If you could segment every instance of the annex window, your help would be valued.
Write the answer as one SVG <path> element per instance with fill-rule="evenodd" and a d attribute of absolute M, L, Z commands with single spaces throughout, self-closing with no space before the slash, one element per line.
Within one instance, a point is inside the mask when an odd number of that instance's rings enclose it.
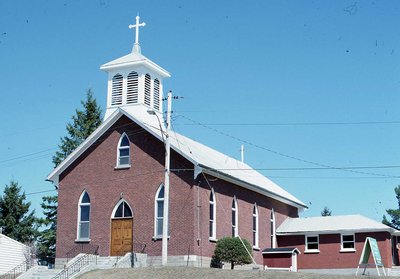
<path fill-rule="evenodd" d="M 127 75 L 127 95 L 126 102 L 127 104 L 138 103 L 138 74 L 134 71 L 133 71 Z"/>
<path fill-rule="evenodd" d="M 163 223 L 164 195 L 164 186 L 162 183 L 156 193 L 155 200 L 155 207 L 154 211 L 155 215 L 154 226 L 154 238 L 162 238 L 163 227 Z"/>
<path fill-rule="evenodd" d="M 124 133 L 123 133 L 120 139 L 118 147 L 118 159 L 117 166 L 120 167 L 129 167 L 130 165 L 130 142 L 128 136 Z"/>
<path fill-rule="evenodd" d="M 111 101 L 111 105 L 121 105 L 122 103 L 123 82 L 123 77 L 121 74 L 117 74 L 113 77 L 112 82 L 112 88 Z"/>
<path fill-rule="evenodd" d="M 85 190 L 81 195 L 79 202 L 78 209 L 78 225 L 77 240 L 89 240 L 90 232 L 90 198 L 87 192 Z"/>
<path fill-rule="evenodd" d="M 144 99 L 144 103 L 149 106 L 151 105 L 151 76 L 148 74 L 146 74 L 145 77 L 145 82 Z"/>
<path fill-rule="evenodd" d="M 309 235 L 311 236 L 306 236 L 306 247 L 305 252 L 319 252 L 319 236 L 317 235 Z"/>
<path fill-rule="evenodd" d="M 259 232 L 258 234 L 259 220 L 258 209 L 256 204 L 254 204 L 253 211 L 252 222 L 252 226 L 253 244 L 253 248 L 258 248 L 259 244 L 258 245 Z"/>
<path fill-rule="evenodd" d="M 209 239 L 214 240 L 216 239 L 216 205 L 215 194 L 213 189 L 212 188 L 210 192 L 209 205 Z"/>
<path fill-rule="evenodd" d="M 119 204 L 115 211 L 113 215 L 113 218 L 132 218 L 132 211 L 130 207 L 127 203 L 126 201 L 122 200 Z"/>
<path fill-rule="evenodd" d="M 341 251 L 355 251 L 355 235 L 353 234 L 342 234 L 341 237 Z"/>
<path fill-rule="evenodd" d="M 158 79 L 155 79 L 154 82 L 153 99 L 153 105 L 154 109 L 159 110 L 160 108 L 160 83 Z"/>
<path fill-rule="evenodd" d="M 234 197 L 232 201 L 232 237 L 237 237 L 238 235 L 238 211 L 237 200 L 235 196 Z"/>

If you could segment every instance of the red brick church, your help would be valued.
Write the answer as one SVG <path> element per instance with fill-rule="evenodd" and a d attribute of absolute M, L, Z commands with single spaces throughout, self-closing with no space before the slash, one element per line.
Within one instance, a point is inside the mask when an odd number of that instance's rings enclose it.
<path fill-rule="evenodd" d="M 165 127 L 163 113 L 163 79 L 170 77 L 170 73 L 143 55 L 137 38 L 131 53 L 102 65 L 100 69 L 108 73 L 107 106 L 104 120 L 100 127 L 46 177 L 58 186 L 58 216 L 56 265 L 61 264 L 75 255 L 79 249 L 96 249 L 100 256 L 124 255 L 129 252 L 145 252 L 148 256 L 148 264 L 160 264 L 162 245 L 161 241 L 163 221 L 165 160 Z M 276 249 L 280 241 L 283 247 L 298 247 L 302 252 L 305 244 L 318 242 L 318 238 L 307 238 L 307 229 L 300 233 L 288 225 L 279 233 L 278 228 L 284 221 L 298 219 L 299 212 L 306 208 L 305 204 L 276 184 L 246 164 L 180 134 L 172 132 L 169 136 L 171 147 L 170 165 L 168 263 L 196 266 L 209 266 L 217 240 L 225 236 L 238 236 L 249 241 L 253 248 L 253 255 L 257 264 L 263 265 L 263 249 Z M 390 248 L 385 247 L 385 260 L 391 261 Z M 385 244 L 390 240 L 390 232 L 383 240 Z M 284 235 L 290 235 L 286 242 Z M 322 233 L 318 230 L 313 236 Z M 286 233 L 285 228 L 293 230 Z"/>
<path fill-rule="evenodd" d="M 67 253 L 82 244 L 98 245 L 100 256 L 121 255 L 131 251 L 137 244 L 146 245 L 145 251 L 150 259 L 161 255 L 161 242 L 164 194 L 164 157 L 165 149 L 161 129 L 165 129 L 163 117 L 163 79 L 171 76 L 167 71 L 140 53 L 140 45 L 136 43 L 131 53 L 103 65 L 100 68 L 108 73 L 107 108 L 102 125 L 47 177 L 58 186 L 57 262 L 69 258 Z M 299 211 L 307 207 L 304 203 L 244 163 L 177 133 L 171 133 L 171 161 L 168 260 L 184 263 L 188 257 L 198 265 L 208 266 L 217 240 L 224 236 L 239 235 L 252 243 L 255 260 L 262 264 L 262 248 L 271 247 L 276 239 L 273 229 L 288 217 L 297 217 Z"/>

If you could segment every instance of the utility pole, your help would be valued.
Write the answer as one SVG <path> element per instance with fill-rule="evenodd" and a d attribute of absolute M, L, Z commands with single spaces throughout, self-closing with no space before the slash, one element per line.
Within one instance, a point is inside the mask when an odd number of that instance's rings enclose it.
<path fill-rule="evenodd" d="M 166 136 L 165 143 L 165 170 L 164 193 L 163 216 L 163 221 L 162 244 L 162 265 L 165 266 L 167 265 L 168 249 L 168 234 L 169 228 L 168 230 L 169 216 L 169 190 L 170 182 L 169 184 L 170 176 L 170 136 L 169 138 L 170 132 L 170 122 L 172 107 L 172 92 L 170 91 L 168 92 L 167 103 L 166 126 L 166 130 L 165 135 Z"/>

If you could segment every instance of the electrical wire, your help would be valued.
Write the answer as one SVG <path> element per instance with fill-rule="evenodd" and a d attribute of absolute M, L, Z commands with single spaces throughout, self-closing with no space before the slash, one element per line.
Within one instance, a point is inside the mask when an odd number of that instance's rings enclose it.
<path fill-rule="evenodd" d="M 328 168 L 333 170 L 337 170 L 355 173 L 367 175 L 378 176 L 390 178 L 400 178 L 400 176 L 396 176 L 387 174 L 383 174 L 367 172 L 359 171 L 351 169 L 336 167 L 330 165 L 309 160 L 294 156 L 277 151 L 270 148 L 264 147 L 246 140 L 237 137 L 208 126 L 183 115 L 180 115 L 184 118 L 194 123 L 199 126 L 203 127 L 220 134 L 224 136 L 246 144 L 269 152 L 276 155 L 287 158 L 304 163 L 314 165 L 319 167 Z"/>

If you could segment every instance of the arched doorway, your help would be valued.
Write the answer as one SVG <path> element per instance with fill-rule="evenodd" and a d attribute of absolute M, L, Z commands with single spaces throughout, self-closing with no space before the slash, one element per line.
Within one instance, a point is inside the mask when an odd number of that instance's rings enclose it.
<path fill-rule="evenodd" d="M 132 240 L 133 236 L 132 232 L 133 224 L 133 217 L 131 208 L 125 200 L 121 200 L 115 207 L 111 219 L 111 235 L 110 256 L 122 256 L 129 252 L 132 252 Z"/>

